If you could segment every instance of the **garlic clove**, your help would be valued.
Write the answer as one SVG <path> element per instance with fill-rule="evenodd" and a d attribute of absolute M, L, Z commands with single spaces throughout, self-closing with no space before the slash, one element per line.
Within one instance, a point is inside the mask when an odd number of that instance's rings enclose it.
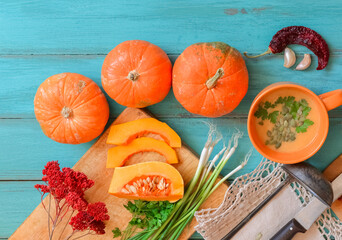
<path fill-rule="evenodd" d="M 304 70 L 308 68 L 311 64 L 311 58 L 310 54 L 304 54 L 304 57 L 302 61 L 297 65 L 296 70 Z"/>
<path fill-rule="evenodd" d="M 285 48 L 284 57 L 284 67 L 289 68 L 293 66 L 295 64 L 296 58 L 294 51 L 287 47 Z"/>

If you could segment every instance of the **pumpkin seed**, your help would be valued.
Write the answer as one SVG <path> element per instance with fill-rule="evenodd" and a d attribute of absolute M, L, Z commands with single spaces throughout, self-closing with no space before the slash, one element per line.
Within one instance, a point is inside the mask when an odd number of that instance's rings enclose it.
<path fill-rule="evenodd" d="M 163 183 L 162 182 L 161 180 L 157 186 L 157 187 L 159 190 L 163 190 L 165 188 Z"/>
<path fill-rule="evenodd" d="M 281 144 L 281 142 L 277 142 L 275 146 L 277 149 L 280 148 Z"/>
<path fill-rule="evenodd" d="M 267 132 L 267 136 L 271 137 L 272 136 L 272 132 L 268 130 Z"/>
<path fill-rule="evenodd" d="M 154 183 L 157 184 L 158 184 L 159 180 L 159 177 L 155 177 L 154 179 Z"/>
<path fill-rule="evenodd" d="M 134 186 L 130 185 L 130 189 L 133 193 L 137 193 L 137 190 Z"/>
<path fill-rule="evenodd" d="M 146 180 L 149 184 L 151 181 L 150 177 L 147 177 Z"/>
<path fill-rule="evenodd" d="M 291 119 L 290 122 L 290 127 L 295 127 L 296 123 L 294 119 Z"/>
<path fill-rule="evenodd" d="M 287 120 L 285 120 L 284 123 L 284 127 L 287 127 L 289 124 Z"/>
<path fill-rule="evenodd" d="M 292 117 L 293 116 L 289 113 L 287 113 L 284 118 L 287 120 L 290 120 Z"/>
<path fill-rule="evenodd" d="M 122 188 L 121 192 L 126 193 L 124 194 L 128 194 L 131 193 L 124 188 Z"/>
<path fill-rule="evenodd" d="M 130 193 L 131 193 L 130 185 L 127 184 L 126 186 L 126 190 Z"/>

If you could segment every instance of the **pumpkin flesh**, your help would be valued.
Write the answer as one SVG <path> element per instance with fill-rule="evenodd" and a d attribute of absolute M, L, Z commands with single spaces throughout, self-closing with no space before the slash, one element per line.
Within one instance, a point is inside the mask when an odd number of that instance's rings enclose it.
<path fill-rule="evenodd" d="M 56 141 L 62 143 L 77 144 L 91 141 L 101 134 L 109 118 L 109 107 L 106 99 L 100 88 L 90 79 L 82 75 L 74 73 L 60 73 L 52 76 L 45 80 L 39 87 L 35 96 L 34 103 L 34 107 L 35 115 L 43 131 L 47 136 Z"/>
<path fill-rule="evenodd" d="M 246 94 L 248 87 L 248 72 L 244 61 L 240 53 L 235 49 L 224 43 L 218 42 L 200 43 L 189 46 L 177 59 L 174 65 L 173 72 L 173 90 L 176 98 L 186 110 L 192 113 L 202 115 L 208 117 L 219 117 L 228 113 L 235 109 Z M 219 71 L 223 72 L 218 77 L 214 83 L 210 84 L 210 80 L 220 72 Z"/>
<path fill-rule="evenodd" d="M 149 201 L 176 201 L 182 198 L 184 193 L 184 183 L 180 174 L 177 169 L 167 163 L 159 162 L 146 162 L 128 166 L 115 168 L 112 180 L 109 189 L 109 193 L 117 197 L 137 200 L 137 199 Z"/>
<path fill-rule="evenodd" d="M 127 145 L 118 146 L 110 149 L 108 151 L 107 159 L 107 163 L 106 168 L 114 168 L 118 167 L 123 166 L 128 159 L 133 155 L 140 152 L 146 152 L 151 151 L 156 152 L 164 156 L 166 160 L 166 162 L 170 164 L 174 164 L 178 163 L 178 159 L 175 150 L 171 148 L 168 144 L 163 141 L 158 140 L 151 138 L 145 137 L 137 138 Z"/>
<path fill-rule="evenodd" d="M 109 134 L 107 140 L 107 144 L 121 145 L 128 144 L 136 138 L 146 135 L 148 133 L 152 133 L 160 135 L 166 143 L 173 147 L 177 148 L 181 147 L 181 140 L 178 134 L 171 128 L 165 123 L 161 122 L 154 118 L 144 118 L 124 123 L 111 126 Z"/>

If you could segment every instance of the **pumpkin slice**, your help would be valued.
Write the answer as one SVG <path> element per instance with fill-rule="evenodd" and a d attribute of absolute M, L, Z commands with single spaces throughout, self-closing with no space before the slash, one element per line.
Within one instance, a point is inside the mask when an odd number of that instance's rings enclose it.
<path fill-rule="evenodd" d="M 131 199 L 135 200 L 139 199 L 149 201 L 176 201 L 182 198 L 184 193 L 184 182 L 178 170 L 169 164 L 161 162 L 146 162 L 123 167 L 115 168 L 112 180 L 109 189 L 109 193 L 117 197 Z"/>
<path fill-rule="evenodd" d="M 123 166 L 128 159 L 133 155 L 140 152 L 146 152 L 151 151 L 156 152 L 162 155 L 166 158 L 166 163 L 173 164 L 178 163 L 178 159 L 175 150 L 171 148 L 168 144 L 163 141 L 158 140 L 151 138 L 145 137 L 141 137 L 143 138 L 138 138 L 134 140 L 128 145 L 123 145 L 112 148 L 108 150 L 107 161 L 107 168 L 113 168 Z"/>
<path fill-rule="evenodd" d="M 171 128 L 165 123 L 161 122 L 154 118 L 145 118 L 127 122 L 122 124 L 114 125 L 111 127 L 109 135 L 107 139 L 107 144 L 121 145 L 129 143 L 136 138 L 143 136 L 148 133 L 152 133 L 160 135 L 164 141 L 172 147 L 181 147 L 181 140 L 178 134 Z"/>

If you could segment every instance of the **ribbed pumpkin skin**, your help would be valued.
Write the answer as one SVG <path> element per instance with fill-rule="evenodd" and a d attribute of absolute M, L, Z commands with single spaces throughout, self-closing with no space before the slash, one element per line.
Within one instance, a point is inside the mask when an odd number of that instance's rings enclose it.
<path fill-rule="evenodd" d="M 209 43 L 200 43 L 194 44 L 185 49 L 183 53 L 177 58 L 173 68 L 173 77 L 172 84 L 175 97 L 185 109 L 192 113 L 208 117 L 219 117 L 229 113 L 235 109 L 246 94 L 248 89 L 248 72 L 244 61 L 241 55 L 237 50 L 222 42 L 211 42 Z M 224 72 L 223 76 L 219 78 L 216 84 L 213 88 L 209 89 L 206 84 L 207 80 L 215 75 L 220 67 Z"/>
<path fill-rule="evenodd" d="M 100 135 L 104 129 L 109 117 L 109 107 L 106 98 L 99 87 L 90 79 L 80 74 L 74 73 L 60 73 L 52 76 L 45 80 L 39 87 L 35 96 L 34 103 L 34 109 L 36 117 L 44 133 L 53 140 L 61 143 L 76 144 L 88 142 Z M 71 110 L 69 112 L 65 110 Z"/>
<path fill-rule="evenodd" d="M 102 68 L 102 85 L 107 94 L 113 99 L 120 104 L 129 107 L 142 108 L 162 101 L 167 95 L 171 87 L 171 83 L 172 65 L 166 53 L 161 48 L 146 41 L 138 40 L 130 40 L 117 45 L 113 50 L 109 52 L 104 61 Z M 129 79 L 129 73 L 138 73 L 138 78 L 134 80 Z"/>

